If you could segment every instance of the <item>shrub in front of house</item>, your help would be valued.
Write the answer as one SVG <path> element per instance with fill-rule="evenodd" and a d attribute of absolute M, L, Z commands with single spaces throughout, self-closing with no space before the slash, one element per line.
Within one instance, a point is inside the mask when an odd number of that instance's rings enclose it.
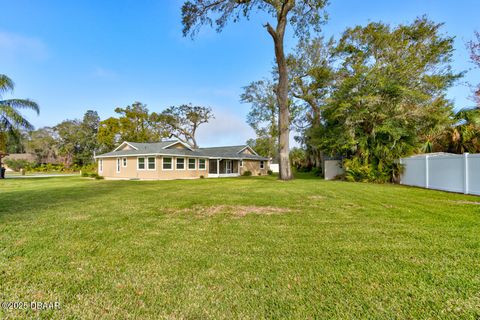
<path fill-rule="evenodd" d="M 244 171 L 242 175 L 243 176 L 251 176 L 252 174 L 252 172 L 248 170 L 246 171 Z"/>
<path fill-rule="evenodd" d="M 5 159 L 4 162 L 9 168 L 16 172 L 20 171 L 21 169 L 28 170 L 34 166 L 35 164 L 24 159 Z"/>
<path fill-rule="evenodd" d="M 273 175 L 273 171 L 272 170 L 268 170 L 267 173 L 269 175 Z"/>

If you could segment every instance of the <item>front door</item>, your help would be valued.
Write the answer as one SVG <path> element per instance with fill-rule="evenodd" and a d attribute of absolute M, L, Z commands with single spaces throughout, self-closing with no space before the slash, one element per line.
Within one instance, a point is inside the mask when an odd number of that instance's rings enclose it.
<path fill-rule="evenodd" d="M 226 160 L 226 172 L 227 174 L 231 174 L 232 173 L 232 169 L 233 165 L 232 164 L 232 160 Z"/>

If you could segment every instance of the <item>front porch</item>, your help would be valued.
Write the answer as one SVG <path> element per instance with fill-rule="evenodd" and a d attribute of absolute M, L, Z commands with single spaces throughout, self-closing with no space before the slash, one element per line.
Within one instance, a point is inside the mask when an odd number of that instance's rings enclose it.
<path fill-rule="evenodd" d="M 223 159 L 210 159 L 209 162 L 209 166 L 208 177 L 214 177 L 212 178 L 221 177 L 235 177 L 240 175 L 239 168 L 239 160 Z"/>

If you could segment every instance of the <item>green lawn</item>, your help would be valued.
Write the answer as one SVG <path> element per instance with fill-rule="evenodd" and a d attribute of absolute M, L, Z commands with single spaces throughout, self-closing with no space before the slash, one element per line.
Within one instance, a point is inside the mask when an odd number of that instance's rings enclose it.
<path fill-rule="evenodd" d="M 91 319 L 160 318 L 212 319 L 261 318 L 353 318 L 447 318 L 478 319 L 480 315 L 480 197 L 468 196 L 397 186 L 324 181 L 306 176 L 291 182 L 281 182 L 272 177 L 167 181 L 101 181 L 77 177 L 0 180 L 0 301 L 60 301 L 61 310 L 40 311 L 24 310 L 10 311 L 0 310 L 0 317 L 25 317 Z"/>

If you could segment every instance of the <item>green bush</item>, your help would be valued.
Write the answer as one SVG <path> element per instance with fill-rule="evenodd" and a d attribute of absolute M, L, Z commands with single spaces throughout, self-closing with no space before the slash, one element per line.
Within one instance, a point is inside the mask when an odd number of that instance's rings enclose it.
<path fill-rule="evenodd" d="M 252 174 L 252 172 L 248 170 L 246 171 L 244 171 L 242 175 L 243 176 L 251 176 Z"/>
<path fill-rule="evenodd" d="M 97 175 L 95 177 L 96 180 L 102 180 L 105 178 L 103 176 Z"/>
<path fill-rule="evenodd" d="M 33 162 L 30 162 L 24 159 L 5 159 L 4 162 L 9 168 L 17 172 L 21 170 L 22 169 L 28 170 L 35 165 Z"/>
<path fill-rule="evenodd" d="M 316 176 L 321 177 L 323 176 L 323 170 L 320 168 L 315 168 L 317 167 L 313 168 L 312 168 L 311 172 Z"/>
<path fill-rule="evenodd" d="M 85 177 L 89 177 L 90 175 L 90 174 L 86 172 L 82 172 L 82 175 L 80 176 Z"/>
<path fill-rule="evenodd" d="M 205 178 L 204 175 L 200 175 L 200 179 L 204 179 Z"/>
<path fill-rule="evenodd" d="M 85 172 L 96 172 L 97 170 L 97 165 L 95 164 L 84 165 L 84 166 L 75 165 L 68 167 L 66 167 L 63 163 L 55 164 L 49 163 L 45 163 L 47 164 L 34 164 L 28 168 L 25 168 L 29 171 L 36 172 L 55 172 L 72 173 L 82 171 L 82 173 Z"/>
<path fill-rule="evenodd" d="M 273 171 L 272 170 L 268 170 L 267 173 L 269 175 L 273 175 Z"/>
<path fill-rule="evenodd" d="M 64 172 L 68 171 L 65 166 L 64 164 L 57 164 L 48 163 L 44 164 L 37 164 L 31 167 L 29 170 L 33 172 Z"/>
<path fill-rule="evenodd" d="M 91 173 L 88 175 L 92 178 L 97 178 L 99 175 L 96 173 Z"/>
<path fill-rule="evenodd" d="M 367 182 L 385 183 L 392 182 L 398 182 L 398 178 L 403 170 L 403 166 L 397 162 L 391 162 L 367 163 L 363 162 L 358 158 L 353 158 L 343 160 L 343 166 L 345 170 L 344 179 L 348 181 Z"/>
<path fill-rule="evenodd" d="M 70 169 L 77 172 L 79 171 L 86 172 L 97 172 L 97 164 L 95 163 L 91 163 L 93 164 L 89 164 L 81 166 L 77 165 L 73 165 Z"/>

